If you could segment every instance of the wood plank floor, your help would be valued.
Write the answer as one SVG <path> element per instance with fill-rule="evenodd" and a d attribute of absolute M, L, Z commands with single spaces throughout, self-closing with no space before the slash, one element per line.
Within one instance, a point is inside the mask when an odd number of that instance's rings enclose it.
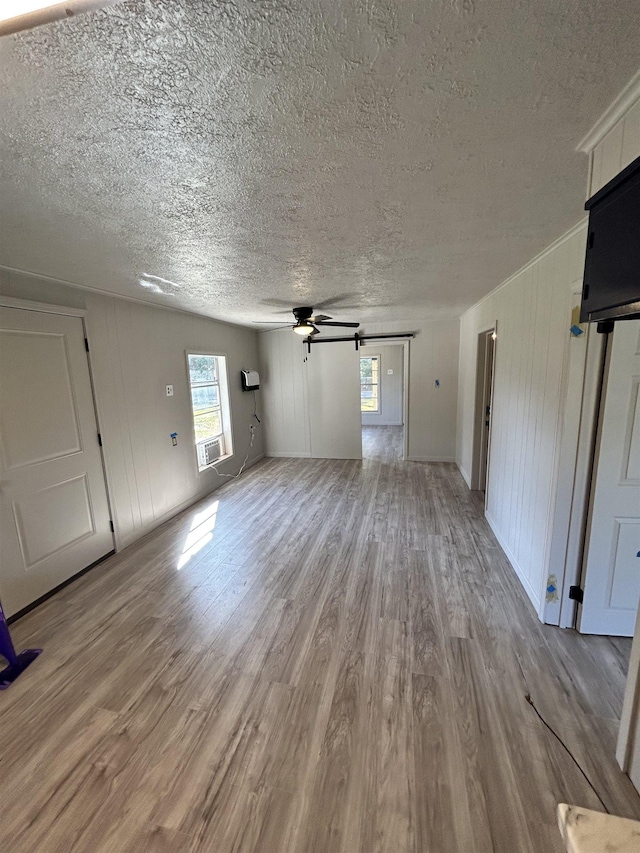
<path fill-rule="evenodd" d="M 529 690 L 544 715 L 571 747 L 612 812 L 640 818 L 639 796 L 614 763 L 614 748 L 630 643 L 541 626 L 483 518 L 480 505 L 452 465 L 363 461 L 267 460 L 77 581 L 13 626 L 17 646 L 44 646 L 44 654 L 0 699 L 0 849 L 5 853 L 169 853 L 174 850 L 213 853 L 543 853 L 563 850 L 554 823 L 558 800 L 601 808 L 582 775 L 523 698 Z"/>
<path fill-rule="evenodd" d="M 377 459 L 381 461 L 392 462 L 403 458 L 404 426 L 362 426 L 362 454 L 365 459 Z"/>

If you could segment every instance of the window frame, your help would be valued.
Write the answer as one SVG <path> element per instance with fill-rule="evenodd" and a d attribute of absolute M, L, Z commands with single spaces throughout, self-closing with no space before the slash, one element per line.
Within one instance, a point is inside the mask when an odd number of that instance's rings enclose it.
<path fill-rule="evenodd" d="M 379 353 L 371 353 L 373 354 L 360 355 L 360 365 L 362 360 L 367 359 L 375 359 L 377 362 L 377 381 L 374 383 L 363 383 L 366 385 L 375 386 L 377 389 L 376 399 L 377 403 L 377 408 L 374 410 L 362 410 L 362 392 L 363 384 L 360 380 L 360 386 L 361 392 L 360 397 L 361 403 L 361 407 L 360 411 L 361 415 L 379 415 L 382 413 L 381 398 L 381 357 Z"/>
<path fill-rule="evenodd" d="M 227 461 L 235 456 L 233 437 L 231 402 L 229 387 L 228 370 L 228 357 L 226 353 L 206 351 L 198 349 L 185 350 L 185 362 L 190 412 L 191 433 L 197 471 L 199 475 L 204 473 L 222 462 Z M 218 389 L 220 406 L 220 417 L 222 432 L 198 442 L 196 438 L 195 416 L 192 393 L 193 387 L 207 387 L 217 385 Z M 200 356 L 213 357 L 217 359 L 217 382 L 192 383 L 189 362 L 189 356 Z M 205 442 L 214 439 L 221 435 L 224 439 L 225 454 L 208 465 L 200 466 L 198 447 Z"/>

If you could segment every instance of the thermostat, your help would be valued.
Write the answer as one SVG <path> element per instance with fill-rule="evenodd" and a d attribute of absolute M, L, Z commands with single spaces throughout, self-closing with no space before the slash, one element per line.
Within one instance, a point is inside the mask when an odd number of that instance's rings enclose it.
<path fill-rule="evenodd" d="M 251 391 L 258 390 L 260 386 L 260 380 L 259 373 L 254 370 L 241 370 L 242 388 L 243 391 Z"/>

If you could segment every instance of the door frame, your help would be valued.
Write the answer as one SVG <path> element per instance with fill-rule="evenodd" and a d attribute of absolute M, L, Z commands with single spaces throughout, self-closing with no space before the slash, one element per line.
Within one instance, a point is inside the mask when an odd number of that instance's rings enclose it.
<path fill-rule="evenodd" d="M 381 346 L 402 346 L 403 350 L 403 370 L 402 393 L 403 444 L 403 453 L 402 460 L 407 461 L 409 453 L 409 379 L 410 349 L 410 339 L 395 338 L 389 338 L 384 340 Z M 372 347 L 374 344 L 369 344 L 365 342 L 362 346 Z M 374 333 L 371 337 L 375 337 Z"/>
<path fill-rule="evenodd" d="M 21 299 L 0 295 L 0 307 L 11 308 L 29 311 L 75 317 L 81 320 L 85 341 L 89 341 L 89 335 L 87 317 L 87 308 L 77 308 Z M 118 551 L 120 547 L 117 520 L 115 516 L 111 495 L 110 480 L 103 446 L 100 446 L 100 453 L 108 510 L 114 528 L 112 533 L 113 539 L 114 551 Z M 87 347 L 86 356 L 93 407 L 97 430 L 102 434 L 90 352 Z M 80 575 L 86 568 L 73 577 L 69 581 Z"/>
<path fill-rule="evenodd" d="M 470 490 L 481 490 L 482 486 L 480 481 L 482 448 L 485 416 L 485 398 L 488 349 L 487 342 L 489 334 L 495 334 L 493 350 L 493 358 L 490 384 L 492 409 L 494 402 L 497 344 L 498 336 L 498 323 L 497 319 L 484 325 L 477 332 L 476 363 L 475 391 L 474 400 L 474 422 L 472 460 L 470 476 Z M 490 415 L 489 434 L 487 442 L 485 487 L 485 508 L 488 489 L 491 449 L 491 438 L 493 418 Z"/>

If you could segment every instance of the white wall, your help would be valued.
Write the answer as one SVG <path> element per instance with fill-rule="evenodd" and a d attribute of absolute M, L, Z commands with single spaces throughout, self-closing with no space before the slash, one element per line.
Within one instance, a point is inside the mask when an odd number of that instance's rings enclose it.
<path fill-rule="evenodd" d="M 459 324 L 457 318 L 443 318 L 437 321 L 415 319 L 379 324 L 366 324 L 359 331 L 363 334 L 415 331 L 415 338 L 410 341 L 408 384 L 408 419 L 409 459 L 416 461 L 455 461 L 455 443 Z M 305 346 L 288 330 L 261 333 L 259 338 L 264 395 L 266 453 L 270 456 L 308 456 L 311 452 L 308 417 L 307 390 L 304 370 Z M 435 379 L 440 379 L 440 388 L 435 387 Z"/>
<path fill-rule="evenodd" d="M 228 360 L 235 457 L 219 466 L 221 472 L 236 472 L 248 447 L 253 409 L 253 394 L 241 392 L 240 369 L 258 367 L 257 332 L 186 313 L 159 308 L 62 285 L 41 279 L 0 270 L 0 294 L 7 296 L 68 307 L 85 308 L 91 352 L 90 357 L 110 497 L 118 547 L 129 544 L 185 506 L 227 482 L 210 470 L 198 474 L 195 458 L 185 356 L 185 350 L 226 353 Z M 249 465 L 263 455 L 263 437 L 258 429 Z M 174 397 L 166 397 L 165 384 L 174 384 Z M 170 433 L 178 432 L 178 447 L 172 447 Z"/>
<path fill-rule="evenodd" d="M 403 347 L 397 344 L 389 346 L 366 346 L 361 348 L 359 352 L 360 357 L 377 355 L 379 359 L 379 413 L 362 413 L 361 419 L 362 425 L 403 425 Z M 394 371 L 390 376 L 388 370 Z"/>
<path fill-rule="evenodd" d="M 288 329 L 259 333 L 260 370 L 265 432 L 265 451 L 268 456 L 309 457 L 311 452 L 307 403 L 307 386 L 304 369 L 304 361 L 307 356 L 303 340 Z"/>
<path fill-rule="evenodd" d="M 582 277 L 587 226 L 582 223 L 461 317 L 458 411 L 457 462 L 468 484 L 472 465 L 476 377 L 477 340 L 479 332 L 497 323 L 490 463 L 487 493 L 487 518 L 536 608 L 541 607 L 548 570 L 548 559 L 555 494 L 555 480 L 563 414 L 563 376 L 568 350 L 572 284 Z"/>
<path fill-rule="evenodd" d="M 568 383 L 569 332 L 572 288 L 576 290 L 583 276 L 587 220 L 583 221 L 461 317 L 457 444 L 456 459 L 464 477 L 469 482 L 472 464 L 477 342 L 478 332 L 498 321 L 489 482 L 487 497 L 487 518 L 541 617 L 544 612 L 544 594 L 549 574 L 562 575 L 569 527 L 569 512 L 562 512 L 556 501 L 571 499 L 579 433 L 568 443 L 562 429 L 576 427 L 576 418 L 565 411 L 565 401 L 574 397 Z M 598 190 L 640 154 L 640 79 L 638 75 L 585 140 L 580 149 L 591 153 L 586 198 Z M 573 373 L 570 381 L 587 384 L 584 368 Z M 559 450 L 573 458 L 574 466 L 560 465 Z"/>

